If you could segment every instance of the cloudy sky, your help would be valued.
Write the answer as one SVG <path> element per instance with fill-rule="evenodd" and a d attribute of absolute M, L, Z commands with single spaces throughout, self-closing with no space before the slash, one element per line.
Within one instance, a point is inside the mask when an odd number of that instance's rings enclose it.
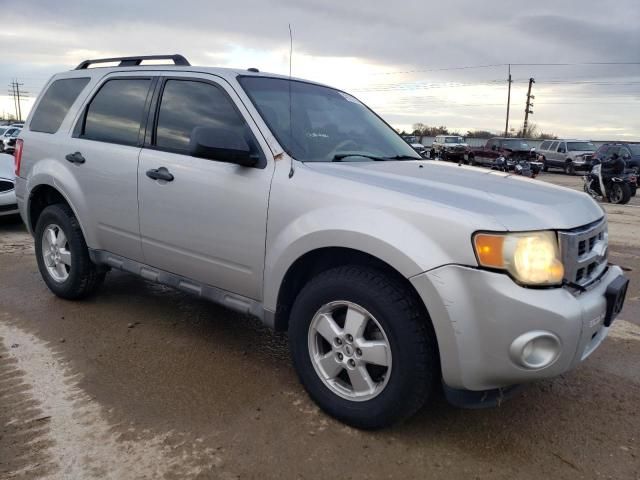
<path fill-rule="evenodd" d="M 17 78 L 32 97 L 22 105 L 26 111 L 51 74 L 72 68 L 83 59 L 138 54 L 183 53 L 193 64 L 244 68 L 252 66 L 276 73 L 288 73 L 288 23 L 292 24 L 294 39 L 293 74 L 345 89 L 370 105 L 395 127 L 409 130 L 414 122 L 445 126 L 463 132 L 480 129 L 498 132 L 504 130 L 508 62 L 513 76 L 511 127 L 521 128 L 528 78 L 535 77 L 533 120 L 539 130 L 569 136 L 596 139 L 640 139 L 640 2 L 636 0 L 527 1 L 511 0 L 451 0 L 446 2 L 359 0 L 235 0 L 231 1 L 203 0 L 104 0 L 98 1 L 66 0 L 0 0 L 2 19 L 0 30 L 0 87 Z M 13 100 L 0 88 L 0 113 L 13 113 Z"/>

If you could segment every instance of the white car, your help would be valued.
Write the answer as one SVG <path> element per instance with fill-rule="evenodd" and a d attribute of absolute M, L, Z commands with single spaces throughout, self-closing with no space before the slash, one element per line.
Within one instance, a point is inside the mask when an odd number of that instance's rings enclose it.
<path fill-rule="evenodd" d="M 15 193 L 15 189 L 14 156 L 0 153 L 0 216 L 10 215 L 19 213 Z"/>
<path fill-rule="evenodd" d="M 11 138 L 17 137 L 21 130 L 22 129 L 18 127 L 11 126 L 5 127 L 0 128 L 0 153 L 5 152 L 9 147 L 9 142 Z"/>

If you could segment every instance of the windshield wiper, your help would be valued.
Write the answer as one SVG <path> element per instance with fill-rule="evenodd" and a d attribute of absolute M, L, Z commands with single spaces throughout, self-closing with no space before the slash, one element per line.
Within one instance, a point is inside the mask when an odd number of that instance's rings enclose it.
<path fill-rule="evenodd" d="M 331 161 L 336 162 L 341 162 L 344 158 L 353 157 L 361 157 L 368 158 L 375 161 L 403 160 L 421 160 L 421 158 L 414 157 L 409 155 L 398 155 L 390 157 L 385 157 L 368 154 L 362 153 L 346 153 L 342 154 L 336 154 Z"/>
<path fill-rule="evenodd" d="M 387 160 L 387 158 L 373 155 L 364 153 L 345 153 L 341 154 L 335 154 L 332 160 L 334 162 L 341 162 L 344 158 L 353 157 L 362 157 L 377 161 L 382 161 Z"/>

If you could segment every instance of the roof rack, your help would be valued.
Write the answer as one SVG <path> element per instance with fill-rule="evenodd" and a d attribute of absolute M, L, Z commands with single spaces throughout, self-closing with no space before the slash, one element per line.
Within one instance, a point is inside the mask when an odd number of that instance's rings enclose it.
<path fill-rule="evenodd" d="M 172 55 L 158 55 L 144 56 L 120 57 L 100 59 L 86 60 L 79 64 L 74 70 L 88 69 L 90 65 L 101 63 L 107 63 L 120 62 L 118 66 L 123 67 L 138 66 L 145 60 L 172 60 L 176 66 L 190 66 L 190 64 L 184 56 L 177 54 Z"/>

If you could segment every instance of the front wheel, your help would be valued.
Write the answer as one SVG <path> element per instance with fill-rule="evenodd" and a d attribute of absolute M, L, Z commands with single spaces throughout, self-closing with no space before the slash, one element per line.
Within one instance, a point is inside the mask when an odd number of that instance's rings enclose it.
<path fill-rule="evenodd" d="M 575 167 L 572 162 L 569 161 L 565 163 L 565 167 L 564 170 L 565 174 L 574 176 L 573 175 L 575 174 Z"/>
<path fill-rule="evenodd" d="M 423 312 L 414 294 L 394 279 L 375 269 L 358 266 L 343 266 L 321 273 L 306 285 L 296 299 L 291 314 L 289 329 L 290 347 L 294 366 L 303 385 L 311 397 L 324 411 L 345 423 L 362 429 L 377 429 L 396 423 L 411 416 L 425 403 L 439 378 L 439 369 L 435 336 L 429 320 Z"/>
<path fill-rule="evenodd" d="M 626 183 L 616 182 L 611 184 L 608 197 L 610 202 L 616 204 L 625 204 L 629 202 L 631 197 L 631 190 L 630 186 Z"/>
<path fill-rule="evenodd" d="M 43 279 L 51 291 L 57 296 L 67 299 L 77 299 L 85 297 L 94 292 L 101 284 L 105 277 L 105 273 L 101 271 L 90 260 L 87 246 L 79 224 L 73 212 L 67 205 L 55 204 L 45 208 L 38 219 L 35 230 L 35 247 L 37 264 Z"/>

